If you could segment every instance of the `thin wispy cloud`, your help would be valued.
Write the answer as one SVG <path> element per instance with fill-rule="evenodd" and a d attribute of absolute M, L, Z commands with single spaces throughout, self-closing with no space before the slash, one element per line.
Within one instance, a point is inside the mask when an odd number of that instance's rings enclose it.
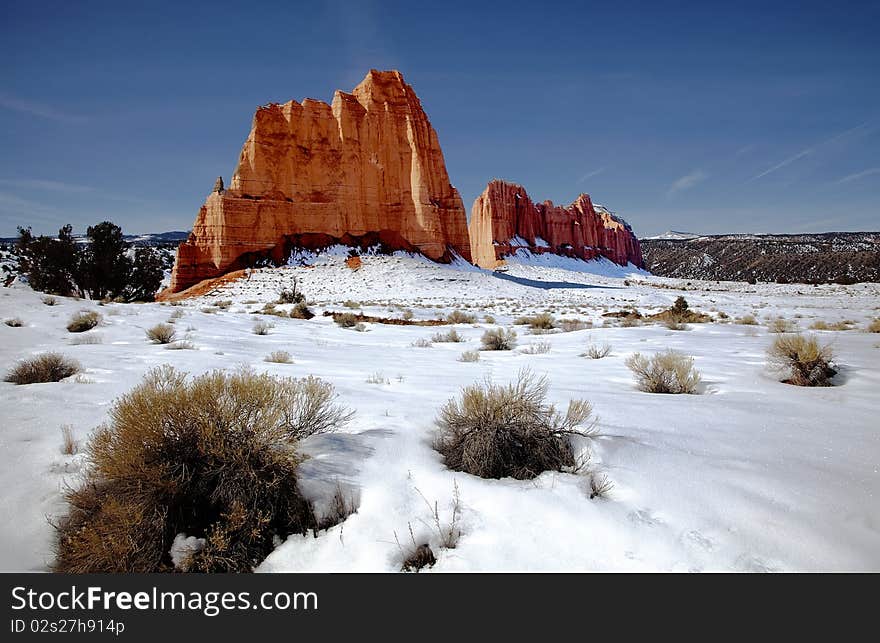
<path fill-rule="evenodd" d="M 811 148 L 807 148 L 787 158 L 773 166 L 749 179 L 747 182 L 750 182 L 759 179 L 785 167 L 798 160 L 810 155 L 815 151 Z"/>
<path fill-rule="evenodd" d="M 0 179 L 0 185 L 8 186 L 14 188 L 30 190 L 76 193 L 84 193 L 93 192 L 94 188 L 87 186 L 49 180 L 35 179 Z"/>
<path fill-rule="evenodd" d="M 679 178 L 671 184 L 667 192 L 667 196 L 671 196 L 677 193 L 691 188 L 708 178 L 708 174 L 702 170 L 697 169 L 690 173 Z"/>
<path fill-rule="evenodd" d="M 880 167 L 873 167 L 862 171 L 845 176 L 835 182 L 835 184 L 843 184 L 858 180 L 876 174 L 880 174 Z"/>
<path fill-rule="evenodd" d="M 577 180 L 577 183 L 580 184 L 590 178 L 598 175 L 602 173 L 607 168 L 603 167 L 596 170 L 584 174 L 581 178 Z"/>
<path fill-rule="evenodd" d="M 55 121 L 67 123 L 78 123 L 87 120 L 82 116 L 70 114 L 57 109 L 49 105 L 31 101 L 7 94 L 0 94 L 0 108 L 1 108 Z"/>

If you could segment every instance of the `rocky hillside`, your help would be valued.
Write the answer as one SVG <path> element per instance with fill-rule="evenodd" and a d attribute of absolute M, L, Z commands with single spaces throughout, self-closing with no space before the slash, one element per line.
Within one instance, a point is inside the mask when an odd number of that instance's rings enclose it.
<path fill-rule="evenodd" d="M 831 233 L 778 235 L 733 235 L 701 236 L 690 239 L 658 238 L 640 240 L 646 269 L 659 276 L 694 279 L 749 281 L 821 283 L 836 282 L 880 282 L 880 232 L 832 232 Z"/>

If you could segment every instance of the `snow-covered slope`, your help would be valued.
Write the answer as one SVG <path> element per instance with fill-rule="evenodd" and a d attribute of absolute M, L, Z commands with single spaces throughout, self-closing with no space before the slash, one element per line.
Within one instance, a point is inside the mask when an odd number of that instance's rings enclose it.
<path fill-rule="evenodd" d="M 398 570 L 409 529 L 432 544 L 430 504 L 437 502 L 442 520 L 448 520 L 455 484 L 461 493 L 463 537 L 455 550 L 438 549 L 435 570 L 880 570 L 880 512 L 879 351 L 878 337 L 859 330 L 819 333 L 837 352 L 842 369 L 833 389 L 802 389 L 782 384 L 766 371 L 764 353 L 772 338 L 764 327 L 721 323 L 694 325 L 685 333 L 659 326 L 604 326 L 603 312 L 634 306 L 647 313 L 667 307 L 682 293 L 696 310 L 765 317 L 783 314 L 804 328 L 816 319 L 831 322 L 851 318 L 859 329 L 880 312 L 880 286 L 869 284 L 812 287 L 675 281 L 599 264 L 578 272 L 525 259 L 498 275 L 462 264 L 447 267 L 407 256 L 365 256 L 360 271 L 345 267 L 343 253 L 328 253 L 285 268 L 256 270 L 249 277 L 178 307 L 159 304 L 107 304 L 59 298 L 60 306 L 48 307 L 24 284 L 0 289 L 0 318 L 21 317 L 24 328 L 0 327 L 0 362 L 5 370 L 19 359 L 51 348 L 81 361 L 86 373 L 59 383 L 19 386 L 1 382 L 0 496 L 0 570 L 44 570 L 51 557 L 52 529 L 46 518 L 63 514 L 62 491 L 87 466 L 83 455 L 62 455 L 60 425 L 69 424 L 81 445 L 106 417 L 113 399 L 134 387 L 149 368 L 167 362 L 190 373 L 247 366 L 280 375 L 317 375 L 330 381 L 357 417 L 343 432 L 308 439 L 303 447 L 312 457 L 302 467 L 303 488 L 321 507 L 339 483 L 360 495 L 359 512 L 318 538 L 289 537 L 260 567 L 260 571 L 333 570 Z M 486 480 L 448 470 L 431 446 L 436 412 L 461 386 L 487 378 L 508 382 L 524 367 L 550 377 L 552 402 L 584 397 L 593 403 L 600 435 L 589 443 L 593 470 L 607 474 L 614 486 L 609 498 L 590 500 L 584 475 L 546 473 L 532 481 Z M 699 395 L 654 395 L 637 391 L 623 360 L 633 352 L 651 353 L 671 347 L 693 356 L 704 380 Z M 365 332 L 342 330 L 320 312 L 342 309 L 345 300 L 356 300 L 367 315 L 399 316 L 409 308 L 416 318 L 437 318 L 455 307 L 477 315 L 478 324 L 457 326 L 467 342 L 418 348 L 412 342 L 432 336 L 433 328 L 368 324 Z M 512 323 L 519 315 L 545 310 L 594 323 L 591 329 L 533 337 L 518 325 L 520 347 L 548 341 L 549 353 L 483 352 L 476 364 L 457 361 L 462 351 L 477 349 L 484 329 Z M 319 316 L 309 321 L 268 317 L 276 326 L 267 337 L 251 333 L 256 311 L 296 278 Z M 147 342 L 143 331 L 181 309 L 176 325 L 196 349 L 171 351 Z M 101 343 L 73 345 L 64 325 L 71 314 L 83 308 L 101 311 L 105 324 L 91 332 Z M 598 361 L 580 357 L 589 343 L 610 343 L 612 355 Z M 273 350 L 289 350 L 294 364 L 268 364 L 262 359 Z M 219 300 L 234 301 L 226 311 L 209 306 Z"/>

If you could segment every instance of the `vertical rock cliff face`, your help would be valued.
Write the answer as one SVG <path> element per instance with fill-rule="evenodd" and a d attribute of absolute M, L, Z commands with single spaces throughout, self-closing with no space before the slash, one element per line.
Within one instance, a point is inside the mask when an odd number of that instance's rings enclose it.
<path fill-rule="evenodd" d="M 371 71 L 351 94 L 336 91 L 331 105 L 311 99 L 258 108 L 236 169 L 226 191 L 220 181 L 201 208 L 189 239 L 179 247 L 170 289 L 174 293 L 205 279 L 266 260 L 282 262 L 293 247 L 318 248 L 337 243 L 364 247 L 380 243 L 392 250 L 417 251 L 436 261 L 449 261 L 455 252 L 470 261 L 470 248 L 465 211 L 460 195 L 450 183 L 436 133 L 415 94 L 398 71 Z"/>
<path fill-rule="evenodd" d="M 474 202 L 469 225 L 472 258 L 475 264 L 490 269 L 499 265 L 503 257 L 523 248 L 537 254 L 552 253 L 589 260 L 603 256 L 620 265 L 630 263 L 642 268 L 643 261 L 639 244 L 629 225 L 602 207 L 593 205 L 588 194 L 582 194 L 568 207 L 556 206 L 550 200 L 535 205 L 521 185 L 496 180 L 489 183 L 486 189 Z"/>

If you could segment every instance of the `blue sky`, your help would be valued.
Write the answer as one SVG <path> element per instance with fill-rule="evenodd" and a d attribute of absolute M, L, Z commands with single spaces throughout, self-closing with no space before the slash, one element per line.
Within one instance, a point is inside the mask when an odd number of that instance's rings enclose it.
<path fill-rule="evenodd" d="M 880 230 L 880 3 L 538 2 L 248 2 L 31 2 L 2 2 L 0 30 L 0 236 L 11 236 L 21 223 L 47 233 L 70 221 L 76 230 L 107 218 L 133 233 L 189 228 L 216 175 L 231 175 L 257 104 L 310 97 L 329 101 L 335 88 L 350 90 L 370 68 L 399 69 L 416 90 L 440 138 L 451 179 L 460 190 L 467 209 L 492 177 L 522 182 L 534 199 L 570 203 L 581 191 L 625 217 L 641 237 L 672 229 L 703 233 Z"/>

